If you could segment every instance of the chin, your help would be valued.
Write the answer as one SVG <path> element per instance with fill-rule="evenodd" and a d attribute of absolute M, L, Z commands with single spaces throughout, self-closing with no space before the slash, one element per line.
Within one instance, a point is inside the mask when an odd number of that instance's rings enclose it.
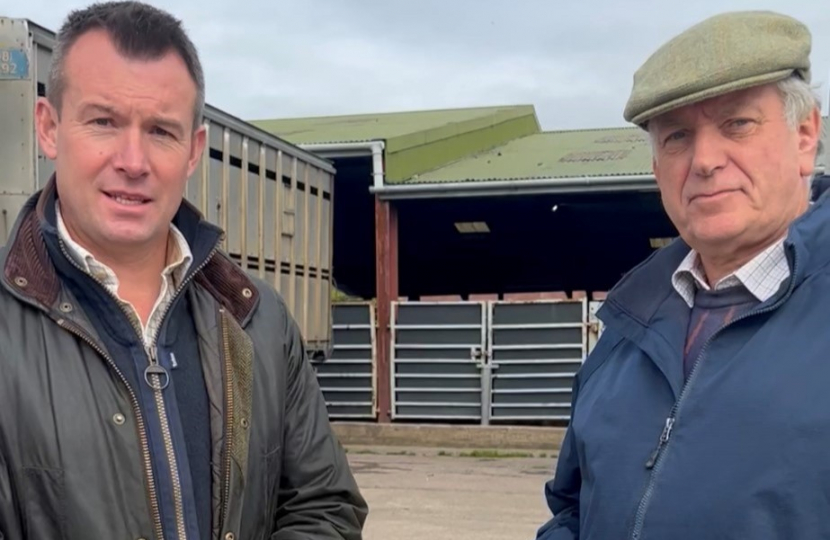
<path fill-rule="evenodd" d="M 115 230 L 111 229 L 105 236 L 106 240 L 114 244 L 120 244 L 137 245 L 144 244 L 150 241 L 154 236 L 145 231 Z"/>
<path fill-rule="evenodd" d="M 737 237 L 743 232 L 745 228 L 742 223 L 727 219 L 727 220 L 710 218 L 702 220 L 693 227 L 690 228 L 690 235 L 697 243 L 714 245 L 719 244 L 728 243 Z"/>

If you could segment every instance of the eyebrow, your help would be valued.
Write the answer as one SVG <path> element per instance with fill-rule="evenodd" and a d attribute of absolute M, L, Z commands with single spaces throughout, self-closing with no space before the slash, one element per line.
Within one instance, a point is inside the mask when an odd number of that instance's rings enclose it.
<path fill-rule="evenodd" d="M 177 136 L 183 136 L 185 132 L 184 126 L 179 122 L 173 119 L 155 116 L 150 118 L 151 122 L 156 125 L 172 133 Z"/>
<path fill-rule="evenodd" d="M 665 133 L 669 131 L 672 131 L 677 128 L 682 126 L 684 123 L 675 116 L 667 115 L 654 122 L 656 126 L 656 131 L 659 133 Z"/>
<path fill-rule="evenodd" d="M 154 116 L 149 119 L 151 123 L 180 136 L 184 134 L 185 130 L 182 124 L 174 119 L 160 116 Z M 111 116 L 118 116 L 117 111 L 111 106 L 99 103 L 88 103 L 81 106 L 80 111 L 80 116 L 83 117 L 92 114 L 103 114 Z"/>
<path fill-rule="evenodd" d="M 97 103 L 88 103 L 81 106 L 79 114 L 81 117 L 89 115 L 91 113 L 101 113 L 114 116 L 117 114 L 114 108 L 103 104 Z"/>

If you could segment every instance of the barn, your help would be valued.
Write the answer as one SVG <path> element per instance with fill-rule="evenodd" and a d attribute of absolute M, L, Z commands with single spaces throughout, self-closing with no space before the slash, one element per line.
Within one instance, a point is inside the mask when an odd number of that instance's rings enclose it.
<path fill-rule="evenodd" d="M 662 207 L 652 172 L 650 143 L 645 132 L 635 127 L 552 131 L 541 130 L 533 105 L 519 105 L 377 114 L 252 121 L 255 125 L 332 161 L 335 168 L 333 278 L 340 295 L 335 308 L 335 345 L 332 355 L 316 367 L 332 417 L 387 421 L 427 421 L 493 423 L 560 423 L 569 420 L 571 379 L 601 331 L 591 314 L 622 275 L 677 234 Z"/>

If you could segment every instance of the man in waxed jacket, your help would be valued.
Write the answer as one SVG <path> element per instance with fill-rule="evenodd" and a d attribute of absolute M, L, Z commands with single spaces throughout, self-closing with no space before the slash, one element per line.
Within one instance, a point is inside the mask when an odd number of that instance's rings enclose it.
<path fill-rule="evenodd" d="M 627 274 L 610 293 L 599 314 L 606 329 L 575 380 L 572 415 L 554 476 L 544 489 L 553 518 L 538 530 L 538 540 L 703 539 L 779 540 L 830 538 L 830 458 L 830 198 L 823 196 L 811 206 L 808 201 L 821 130 L 820 106 L 810 86 L 810 33 L 801 22 L 770 12 L 739 12 L 714 16 L 692 27 L 659 48 L 636 73 L 624 118 L 647 131 L 653 146 L 653 169 L 665 209 L 681 236 Z"/>
<path fill-rule="evenodd" d="M 203 76 L 196 50 L 174 17 L 140 2 L 101 3 L 71 14 L 58 35 L 46 97 L 36 104 L 37 134 L 42 152 L 55 162 L 56 174 L 24 207 L 0 259 L 0 539 L 310 540 L 359 539 L 368 510 L 328 421 L 325 405 L 306 357 L 300 332 L 275 290 L 245 273 L 218 247 L 222 234 L 182 198 L 186 181 L 195 169 L 205 144 Z"/>

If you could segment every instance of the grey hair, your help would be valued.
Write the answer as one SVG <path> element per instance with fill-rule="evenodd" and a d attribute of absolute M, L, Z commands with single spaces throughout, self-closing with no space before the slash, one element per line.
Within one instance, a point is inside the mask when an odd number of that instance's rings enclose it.
<path fill-rule="evenodd" d="M 821 110 L 821 101 L 816 89 L 795 74 L 777 83 L 777 88 L 783 100 L 785 120 L 792 129 L 796 129 L 798 125 L 812 114 L 814 110 Z M 824 149 L 824 144 L 821 127 L 820 129 L 816 155 L 817 159 L 822 156 Z"/>
<path fill-rule="evenodd" d="M 811 87 L 810 84 L 797 75 L 793 75 L 775 84 L 782 98 L 784 105 L 784 116 L 790 127 L 794 129 L 812 113 L 814 109 L 821 109 L 821 102 L 815 88 Z"/>
<path fill-rule="evenodd" d="M 194 111 L 193 130 L 201 125 L 204 113 L 205 85 L 203 70 L 196 48 L 185 32 L 180 21 L 167 12 L 138 1 L 112 1 L 94 4 L 83 9 L 70 12 L 58 33 L 52 55 L 52 59 L 45 96 L 60 115 L 63 95 L 66 89 L 65 68 L 66 57 L 73 44 L 83 35 L 94 30 L 104 30 L 111 39 L 119 53 L 131 59 L 156 60 L 172 51 L 182 58 L 197 89 L 197 95 Z"/>

